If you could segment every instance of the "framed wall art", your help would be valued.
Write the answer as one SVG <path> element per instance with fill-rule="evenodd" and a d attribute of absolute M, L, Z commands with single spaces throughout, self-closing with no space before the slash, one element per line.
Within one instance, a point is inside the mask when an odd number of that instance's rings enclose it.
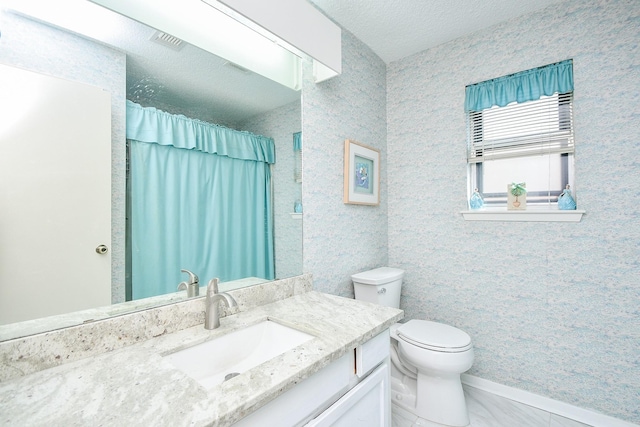
<path fill-rule="evenodd" d="M 345 140 L 344 175 L 344 203 L 352 204 L 371 205 L 379 205 L 380 199 L 379 187 L 380 179 L 380 151 L 376 149 L 357 142 L 352 140 Z"/>

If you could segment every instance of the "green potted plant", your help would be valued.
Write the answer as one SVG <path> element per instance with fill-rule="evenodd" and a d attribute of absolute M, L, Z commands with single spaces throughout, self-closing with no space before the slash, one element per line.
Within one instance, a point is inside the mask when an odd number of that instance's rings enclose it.
<path fill-rule="evenodd" d="M 508 200 L 507 209 L 513 209 L 518 210 L 526 208 L 526 183 L 516 183 L 514 182 L 508 185 Z M 523 196 L 523 201 L 519 199 Z"/>

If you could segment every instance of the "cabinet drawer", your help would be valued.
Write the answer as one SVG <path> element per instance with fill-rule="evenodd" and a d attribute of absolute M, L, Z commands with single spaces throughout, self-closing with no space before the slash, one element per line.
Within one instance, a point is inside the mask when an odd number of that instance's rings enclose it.
<path fill-rule="evenodd" d="M 355 354 L 356 360 L 356 375 L 360 378 L 364 377 L 389 356 L 390 346 L 390 339 L 389 330 L 386 330 L 362 345 L 356 348 Z"/>

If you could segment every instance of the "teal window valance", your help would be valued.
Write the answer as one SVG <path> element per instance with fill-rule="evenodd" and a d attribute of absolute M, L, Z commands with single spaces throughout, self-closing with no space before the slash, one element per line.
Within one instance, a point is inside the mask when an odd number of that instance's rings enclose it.
<path fill-rule="evenodd" d="M 239 131 L 174 114 L 167 113 L 152 107 L 143 107 L 133 102 L 127 100 L 126 135 L 127 139 L 162 145 L 170 145 L 177 148 L 190 149 L 237 159 L 258 161 L 271 164 L 275 162 L 275 145 L 273 139 L 243 131 Z"/>
<path fill-rule="evenodd" d="M 513 102 L 520 103 L 540 99 L 541 96 L 550 96 L 556 93 L 566 93 L 574 90 L 572 59 L 560 62 L 486 81 L 471 85 L 466 87 L 465 112 L 478 111 L 495 106 L 503 107 Z"/>

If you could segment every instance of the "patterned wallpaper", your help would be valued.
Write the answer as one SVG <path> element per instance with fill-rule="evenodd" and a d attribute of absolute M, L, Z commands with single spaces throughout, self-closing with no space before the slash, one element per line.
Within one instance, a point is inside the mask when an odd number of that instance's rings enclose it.
<path fill-rule="evenodd" d="M 387 69 L 389 264 L 407 270 L 401 304 L 408 318 L 432 319 L 460 327 L 472 336 L 477 356 L 471 374 L 640 424 L 640 122 L 640 4 L 637 0 L 564 2 L 390 64 Z M 466 209 L 465 115 L 463 109 L 465 85 L 573 57 L 575 78 L 576 194 L 578 207 L 587 211 L 581 223 L 532 223 L 464 222 L 459 212 Z"/>
<path fill-rule="evenodd" d="M 276 146 L 276 162 L 273 166 L 272 178 L 274 187 L 274 237 L 276 272 L 276 278 L 286 278 L 302 274 L 302 219 L 293 219 L 290 213 L 294 211 L 294 204 L 297 199 L 301 199 L 301 183 L 295 183 L 294 176 L 295 159 L 293 149 L 293 133 L 301 131 L 301 102 L 294 102 L 252 118 L 239 125 L 239 129 L 245 130 L 273 138 Z"/>
<path fill-rule="evenodd" d="M 112 262 L 112 301 L 115 303 L 125 301 L 125 182 L 126 178 L 125 161 L 125 110 L 126 58 L 125 54 L 64 31 L 33 21 L 11 13 L 3 13 L 1 17 L 0 62 L 6 64 L 71 80 L 89 84 L 103 88 L 111 94 L 112 114 L 112 239 L 110 247 Z"/>
<path fill-rule="evenodd" d="M 304 219 L 303 224 L 304 272 L 313 274 L 314 290 L 353 298 L 353 287 L 349 275 L 368 269 L 384 265 L 387 261 L 387 176 L 384 165 L 386 157 L 386 68 L 384 62 L 356 38 L 344 30 L 342 36 L 343 74 L 320 84 L 313 84 L 310 77 L 311 70 L 308 62 L 304 68 L 305 75 L 303 91 L 303 191 Z M 367 206 L 343 204 L 344 139 L 352 139 L 381 150 L 381 202 L 379 206 Z"/>
<path fill-rule="evenodd" d="M 343 30 L 343 75 L 317 85 L 306 79 L 303 93 L 304 175 L 304 271 L 313 274 L 315 290 L 352 297 L 351 273 L 390 264 L 407 270 L 402 302 L 407 317 L 442 321 L 464 329 L 474 338 L 476 361 L 471 374 L 640 423 L 640 280 L 640 207 L 640 141 L 638 132 L 640 96 L 640 10 L 637 0 L 606 1 L 582 0 L 548 8 L 385 66 L 383 62 L 355 37 Z M 464 85 L 569 58 L 575 59 L 576 193 L 579 208 L 588 210 L 580 224 L 464 222 L 458 212 L 466 208 L 465 126 L 463 108 Z M 381 203 L 378 207 L 343 205 L 343 143 L 348 137 L 382 150 Z M 23 26 L 21 37 L 11 38 L 11 24 L 3 20 L 0 61 L 32 69 L 50 65 L 60 54 L 40 41 L 37 49 L 23 44 L 33 35 Z M 104 51 L 94 55 L 87 67 L 114 89 L 113 102 L 124 106 L 124 75 L 104 73 L 107 63 L 124 69 L 124 56 Z M 117 248 L 118 235 L 124 235 L 124 170 L 114 172 L 114 239 L 113 256 L 124 256 L 124 246 Z M 85 55 L 92 49 L 79 38 L 63 50 Z M 124 116 L 114 122 L 114 142 L 123 134 Z M 114 144 L 113 163 L 123 164 L 124 150 Z M 78 62 L 68 61 L 70 67 L 59 75 L 72 78 Z M 60 46 L 62 35 L 53 33 L 45 37 Z M 124 274 L 124 265 L 114 267 L 114 278 Z"/>

